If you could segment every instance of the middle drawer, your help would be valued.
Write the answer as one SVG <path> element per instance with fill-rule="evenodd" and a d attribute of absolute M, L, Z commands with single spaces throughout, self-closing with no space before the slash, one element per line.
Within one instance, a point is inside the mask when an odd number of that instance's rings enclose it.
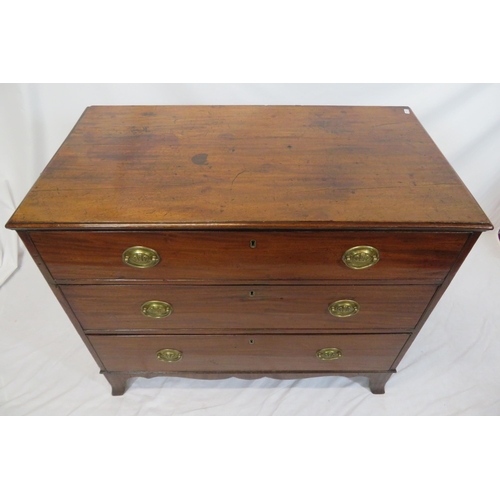
<path fill-rule="evenodd" d="M 84 329 L 93 331 L 142 330 L 197 330 L 214 329 L 347 330 L 389 330 L 407 331 L 414 328 L 434 293 L 436 287 L 424 285 L 368 285 L 364 286 L 348 285 L 333 286 L 249 285 L 202 286 L 184 285 L 68 285 L 60 287 Z"/>

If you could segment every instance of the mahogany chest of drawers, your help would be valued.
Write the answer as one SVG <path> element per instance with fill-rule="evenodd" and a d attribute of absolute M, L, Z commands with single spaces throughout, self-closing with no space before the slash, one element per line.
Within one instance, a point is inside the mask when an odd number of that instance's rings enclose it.
<path fill-rule="evenodd" d="M 373 393 L 383 393 L 386 383 L 482 231 L 493 226 L 408 107 L 235 106 L 106 106 L 87 109 L 6 226 L 17 231 L 117 396 L 124 393 L 128 378 L 160 376 L 293 378 L 330 375 L 367 376 Z"/>

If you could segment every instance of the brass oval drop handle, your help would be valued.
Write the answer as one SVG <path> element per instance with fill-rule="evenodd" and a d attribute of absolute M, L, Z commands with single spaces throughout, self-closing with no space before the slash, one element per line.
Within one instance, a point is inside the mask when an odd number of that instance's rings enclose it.
<path fill-rule="evenodd" d="M 352 269 L 359 270 L 368 268 L 376 264 L 380 259 L 379 253 L 377 249 L 373 247 L 369 246 L 357 246 L 349 249 L 345 252 L 342 258 L 343 261 L 346 266 Z"/>
<path fill-rule="evenodd" d="M 333 303 L 329 304 L 328 309 L 331 315 L 342 318 L 352 316 L 358 313 L 360 309 L 359 303 L 353 300 L 343 299 L 344 300 L 339 300 Z"/>
<path fill-rule="evenodd" d="M 337 348 L 325 348 L 318 350 L 316 353 L 316 357 L 321 360 L 324 361 L 329 361 L 339 359 L 343 354 L 341 350 Z"/>
<path fill-rule="evenodd" d="M 142 314 L 148 317 L 156 319 L 164 318 L 172 314 L 173 308 L 171 304 L 162 301 L 152 300 L 153 301 L 148 301 L 142 304 L 141 309 Z"/>
<path fill-rule="evenodd" d="M 126 264 L 132 267 L 137 268 L 148 268 L 156 266 L 160 261 L 160 257 L 157 251 L 153 249 L 141 246 L 135 246 L 127 249 L 123 252 L 122 257 L 122 261 Z"/>
<path fill-rule="evenodd" d="M 182 358 L 182 351 L 177 350 L 175 349 L 167 348 L 165 349 L 159 350 L 156 354 L 158 359 L 165 362 L 176 362 L 181 360 Z"/>

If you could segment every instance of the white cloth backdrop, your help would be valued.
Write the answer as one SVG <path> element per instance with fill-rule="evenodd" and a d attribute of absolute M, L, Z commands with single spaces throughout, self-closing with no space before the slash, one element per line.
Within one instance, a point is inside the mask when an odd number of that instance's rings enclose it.
<path fill-rule="evenodd" d="M 18 269 L 0 286 L 0 414 L 7 415 L 197 415 L 500 415 L 500 247 L 498 236 L 500 221 L 500 85 L 460 84 L 100 84 L 41 85 L 37 84 L 5 84 L 0 87 L 0 180 L 7 181 L 15 206 L 20 202 L 87 106 L 101 104 L 282 104 L 349 105 L 407 105 L 411 108 L 495 225 L 495 230 L 481 236 L 478 242 L 386 387 L 386 396 L 375 396 L 368 391 L 366 380 L 327 377 L 297 381 L 278 381 L 266 378 L 254 381 L 237 380 L 205 381 L 176 378 L 136 379 L 124 397 L 111 397 L 110 388 L 25 249 L 0 232 L 0 246 L 4 253 L 2 261 L 12 267 L 19 247 Z M 10 213 L 9 191 L 3 188 L 0 203 L 0 223 L 4 224 Z"/>

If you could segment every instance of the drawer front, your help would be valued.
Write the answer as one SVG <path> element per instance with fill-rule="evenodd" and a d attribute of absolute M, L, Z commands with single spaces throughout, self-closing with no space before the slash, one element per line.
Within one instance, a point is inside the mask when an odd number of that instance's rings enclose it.
<path fill-rule="evenodd" d="M 183 329 L 190 331 L 198 329 L 332 329 L 340 330 L 393 329 L 401 331 L 413 329 L 435 291 L 435 287 L 426 285 L 372 286 L 286 286 L 277 285 L 243 286 L 239 285 L 213 286 L 171 285 L 62 285 L 62 290 L 85 330 L 101 330 L 156 329 L 160 330 Z M 170 314 L 159 318 L 146 316 L 158 313 Z M 339 317 L 333 314 L 353 314 L 349 316 Z M 151 305 L 152 300 L 169 305 L 156 304 Z M 357 305 L 338 301 L 355 301 Z"/>
<path fill-rule="evenodd" d="M 40 231 L 31 233 L 31 237 L 55 280 L 90 279 L 173 280 L 241 280 L 247 281 L 291 280 L 367 280 L 376 279 L 443 280 L 468 236 L 464 233 L 452 233 L 325 231 L 264 232 L 216 231 L 211 232 L 183 231 L 155 232 L 104 232 Z M 378 262 L 370 267 L 351 269 L 342 259 L 347 250 L 360 246 L 374 247 L 378 253 Z M 152 262 L 150 256 L 139 255 L 137 264 L 156 264 L 150 267 L 137 268 L 125 263 L 123 253 L 128 249 L 140 246 L 157 251 L 158 259 Z M 355 251 L 348 261 L 359 267 L 365 257 Z M 134 256 L 130 256 L 128 262 L 134 264 Z"/>
<path fill-rule="evenodd" d="M 201 371 L 219 372 L 320 371 L 376 371 L 389 369 L 408 338 L 408 334 L 334 335 L 257 335 L 173 335 L 151 336 L 88 335 L 88 337 L 108 371 L 141 371 L 164 372 Z"/>

